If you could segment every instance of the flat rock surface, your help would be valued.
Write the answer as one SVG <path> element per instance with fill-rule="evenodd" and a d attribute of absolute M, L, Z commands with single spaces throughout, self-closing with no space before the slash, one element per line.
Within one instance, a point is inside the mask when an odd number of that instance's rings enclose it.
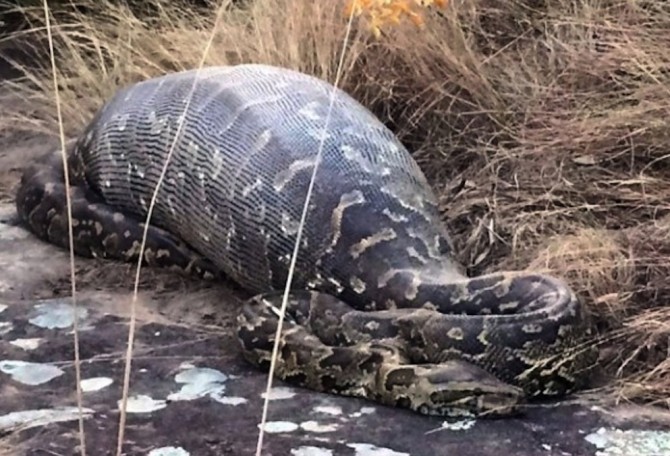
<path fill-rule="evenodd" d="M 197 283 L 173 273 L 147 269 L 137 304 L 137 323 L 124 449 L 126 455 L 254 455 L 267 376 L 244 362 L 230 330 L 240 296 L 225 285 Z M 530 409 L 524 417 L 511 419 L 446 422 L 356 399 L 338 397 L 295 388 L 276 380 L 271 397 L 263 455 L 342 455 L 383 456 L 456 454 L 465 455 L 627 455 L 652 456 L 670 455 L 670 432 L 641 432 L 670 429 L 670 418 L 652 410 L 604 409 L 582 405 L 540 406 Z M 68 255 L 66 251 L 44 244 L 15 224 L 13 204 L 0 205 L 0 395 L 0 454 L 25 455 L 78 455 L 73 332 L 74 309 L 70 296 Z M 77 258 L 79 334 L 87 454 L 106 455 L 115 451 L 131 295 L 132 266 Z M 627 450 L 615 451 L 620 445 L 634 445 Z M 614 429 L 637 430 L 627 434 Z"/>

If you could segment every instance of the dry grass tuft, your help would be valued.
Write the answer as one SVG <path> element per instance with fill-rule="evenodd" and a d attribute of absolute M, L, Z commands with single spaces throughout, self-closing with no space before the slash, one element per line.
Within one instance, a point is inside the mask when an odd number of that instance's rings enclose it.
<path fill-rule="evenodd" d="M 555 0 L 547 3 L 516 0 L 463 0 L 450 2 L 445 11 L 427 13 L 422 31 L 408 23 L 386 29 L 376 41 L 363 23 L 355 25 L 345 64 L 343 87 L 388 123 L 413 152 L 442 199 L 446 219 L 455 239 L 461 260 L 475 273 L 512 268 L 541 269 L 565 277 L 588 303 L 605 342 L 603 365 L 614 379 L 609 388 L 617 398 L 659 400 L 670 395 L 670 306 L 666 305 L 670 292 L 670 127 L 670 2 L 605 0 Z M 66 131 L 74 136 L 97 108 L 121 84 L 196 65 L 214 18 L 214 6 L 197 15 L 181 2 L 154 0 L 145 3 L 155 11 L 143 17 L 110 2 L 83 1 L 90 10 L 85 14 L 60 6 L 55 30 Z M 304 0 L 247 0 L 228 5 L 206 65 L 263 62 L 295 68 L 333 81 L 346 23 L 341 3 Z M 46 59 L 35 68 L 24 68 L 25 79 L 13 82 L 12 89 L 28 101 L 26 110 L 4 118 L 0 128 L 56 132 L 53 95 Z M 23 34 L 33 53 L 44 55 L 42 11 L 26 9 L 33 28 Z"/>
<path fill-rule="evenodd" d="M 628 308 L 627 303 L 630 298 L 630 291 L 635 285 L 635 266 L 630 250 L 626 248 L 618 233 L 599 229 L 583 229 L 574 234 L 554 236 L 527 265 L 529 269 L 543 271 L 552 274 L 559 274 L 581 290 L 585 299 L 592 304 L 591 309 L 595 315 L 607 314 L 620 319 L 625 316 Z"/>

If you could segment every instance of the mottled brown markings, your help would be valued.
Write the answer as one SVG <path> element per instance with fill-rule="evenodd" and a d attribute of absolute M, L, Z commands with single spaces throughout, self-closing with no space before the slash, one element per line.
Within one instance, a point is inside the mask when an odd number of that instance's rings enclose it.
<path fill-rule="evenodd" d="M 559 337 L 564 337 L 569 335 L 574 331 L 574 327 L 567 325 L 560 325 L 558 329 L 557 333 Z"/>
<path fill-rule="evenodd" d="M 367 250 L 381 243 L 393 240 L 397 238 L 397 233 L 393 228 L 387 227 L 374 234 L 361 240 L 350 247 L 349 252 L 352 258 L 356 259 L 360 256 Z"/>
<path fill-rule="evenodd" d="M 310 157 L 305 159 L 297 160 L 291 163 L 288 168 L 277 173 L 273 181 L 273 186 L 275 191 L 279 192 L 283 191 L 284 187 L 289 184 L 292 179 L 301 171 L 309 169 L 313 167 L 315 163 L 315 158 Z"/>
<path fill-rule="evenodd" d="M 543 327 L 539 324 L 535 323 L 529 323 L 521 326 L 522 331 L 528 334 L 537 334 L 542 332 L 543 331 Z"/>
<path fill-rule="evenodd" d="M 265 269 L 266 283 L 269 287 L 271 285 L 274 279 L 274 272 L 270 264 L 270 259 L 271 255 L 269 246 L 272 239 L 271 234 L 266 232 L 264 228 L 261 230 L 261 234 L 263 241 L 263 257 Z"/>
<path fill-rule="evenodd" d="M 312 121 L 320 120 L 323 118 L 315 111 L 320 105 L 317 101 L 311 102 L 307 104 L 298 110 L 298 114 L 307 118 Z"/>
<path fill-rule="evenodd" d="M 351 287 L 354 292 L 358 294 L 361 294 L 365 292 L 367 288 L 366 284 L 363 280 L 358 277 L 354 276 L 352 276 L 349 281 Z"/>
<path fill-rule="evenodd" d="M 451 339 L 458 340 L 460 341 L 464 339 L 464 333 L 462 328 L 458 327 L 451 327 L 447 333 L 447 336 L 451 338 Z"/>
<path fill-rule="evenodd" d="M 377 282 L 377 288 L 383 288 L 387 286 L 389 281 L 391 281 L 396 275 L 403 274 L 409 274 L 413 276 L 416 272 L 412 270 L 406 269 L 389 269 L 378 277 Z"/>
<path fill-rule="evenodd" d="M 196 165 L 196 162 L 200 148 L 200 146 L 191 139 L 186 145 L 186 152 L 187 150 L 189 156 L 193 158 L 192 159 L 191 161 L 188 165 L 192 170 L 195 165 Z"/>
<path fill-rule="evenodd" d="M 373 175 L 386 176 L 391 173 L 390 168 L 374 164 L 363 155 L 360 150 L 345 144 L 341 146 L 342 155 L 345 159 L 359 165 L 364 172 Z"/>
<path fill-rule="evenodd" d="M 335 286 L 336 291 L 337 293 L 341 293 L 344 289 L 344 287 L 341 282 L 336 279 L 332 277 L 329 277 L 327 280 L 328 283 L 330 283 Z"/>
<path fill-rule="evenodd" d="M 118 251 L 119 247 L 119 236 L 115 233 L 109 233 L 103 240 L 103 245 L 107 251 Z"/>
<path fill-rule="evenodd" d="M 261 188 L 263 183 L 261 179 L 257 177 L 251 185 L 245 186 L 242 190 L 242 194 L 244 197 L 248 197 L 252 192 Z"/>
<path fill-rule="evenodd" d="M 414 246 L 411 246 L 407 248 L 407 252 L 410 257 L 415 259 L 424 264 L 427 264 L 429 260 L 419 253 Z"/>
<path fill-rule="evenodd" d="M 231 246 L 233 238 L 235 237 L 236 233 L 236 226 L 232 221 L 232 219 L 229 220 L 228 228 L 225 233 L 225 241 L 227 249 L 229 250 Z"/>
<path fill-rule="evenodd" d="M 511 310 L 515 310 L 520 306 L 520 302 L 518 301 L 510 301 L 508 302 L 504 302 L 500 303 L 498 307 L 502 312 L 506 312 Z"/>
<path fill-rule="evenodd" d="M 430 242 L 426 239 L 422 233 L 416 231 L 416 229 L 412 226 L 406 226 L 406 234 L 416 242 L 420 242 L 427 251 L 429 256 L 433 259 L 440 260 L 445 259 L 438 247 L 440 245 L 435 242 Z"/>
<path fill-rule="evenodd" d="M 281 215 L 281 228 L 283 233 L 290 236 L 297 234 L 299 227 L 299 221 L 294 219 L 290 214 L 285 211 L 283 211 Z"/>
<path fill-rule="evenodd" d="M 365 199 L 363 193 L 359 190 L 355 190 L 344 194 L 340 197 L 339 205 L 332 211 L 330 231 L 334 234 L 327 251 L 332 251 L 339 241 L 340 240 L 342 219 L 347 208 L 365 203 Z"/>
<path fill-rule="evenodd" d="M 388 298 L 390 299 L 386 299 L 384 302 L 383 308 L 386 309 L 392 310 L 398 308 L 397 302 L 395 300 Z M 375 305 L 374 307 L 376 308 L 377 306 Z"/>
<path fill-rule="evenodd" d="M 434 304 L 434 303 L 430 301 L 427 301 L 422 304 L 421 308 L 429 310 L 436 311 L 438 310 L 438 306 Z"/>
<path fill-rule="evenodd" d="M 247 102 L 240 104 L 226 124 L 219 130 L 218 134 L 221 136 L 229 134 L 229 130 L 232 126 L 236 124 L 240 116 L 252 107 L 275 103 L 281 101 L 281 97 L 277 96 L 270 96 L 265 98 Z M 229 86 L 221 89 L 222 93 L 223 92 L 232 86 Z"/>
<path fill-rule="evenodd" d="M 393 212 L 387 207 L 382 211 L 382 214 L 388 217 L 392 222 L 401 224 L 403 223 L 407 223 L 409 220 L 406 216 Z"/>
<path fill-rule="evenodd" d="M 319 127 L 313 126 L 308 125 L 306 128 L 304 133 L 312 138 L 316 142 L 326 141 L 332 138 L 331 134 L 327 133 L 327 131 Z"/>
<path fill-rule="evenodd" d="M 380 327 L 380 326 L 379 322 L 373 321 L 369 321 L 369 322 L 365 324 L 366 329 L 370 330 L 371 331 L 377 331 Z"/>
<path fill-rule="evenodd" d="M 233 176 L 232 181 L 229 186 L 230 190 L 229 197 L 232 201 L 237 190 L 238 180 L 247 167 L 257 155 L 265 149 L 272 139 L 272 131 L 266 128 L 257 135 L 251 147 L 244 156 L 242 162 L 237 165 L 236 170 Z M 243 196 L 247 197 L 249 193 L 245 194 L 243 189 Z M 259 180 L 259 187 L 263 182 Z"/>
<path fill-rule="evenodd" d="M 420 277 L 417 275 L 413 275 L 411 280 L 408 284 L 404 294 L 406 299 L 411 302 L 415 300 L 418 295 L 419 291 L 419 287 L 422 283 Z"/>
<path fill-rule="evenodd" d="M 219 179 L 220 176 L 223 171 L 224 163 L 224 159 L 221 150 L 216 147 L 212 155 L 212 159 L 213 163 L 212 164 L 213 171 L 211 175 L 211 179 L 215 181 Z"/>
<path fill-rule="evenodd" d="M 145 171 L 136 164 L 134 164 L 133 167 L 136 174 L 140 179 L 144 179 L 145 177 Z"/>
<path fill-rule="evenodd" d="M 488 337 L 489 333 L 489 328 L 485 326 L 485 329 L 478 334 L 476 338 L 477 341 L 484 346 L 486 346 L 490 343 L 487 337 Z"/>
<path fill-rule="evenodd" d="M 380 191 L 390 196 L 398 204 L 402 207 L 420 216 L 426 220 L 430 218 L 427 213 L 426 206 L 428 202 L 422 194 L 416 192 L 412 189 L 404 187 L 400 185 L 391 184 L 380 187 Z"/>

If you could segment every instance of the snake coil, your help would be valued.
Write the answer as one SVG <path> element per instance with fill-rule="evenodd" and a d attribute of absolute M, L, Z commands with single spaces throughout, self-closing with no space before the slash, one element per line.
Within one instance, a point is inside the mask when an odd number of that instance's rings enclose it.
<path fill-rule="evenodd" d="M 286 323 L 281 334 L 276 375 L 287 381 L 320 391 L 359 397 L 428 414 L 447 415 L 461 414 L 504 415 L 515 413 L 528 398 L 564 395 L 583 385 L 597 352 L 582 343 L 589 332 L 580 303 L 565 283 L 552 277 L 530 273 L 497 273 L 468 279 L 453 257 L 453 246 L 441 220 L 436 197 L 409 152 L 378 119 L 346 93 L 337 91 L 301 244 Z M 238 336 L 245 359 L 260 366 L 268 365 L 277 326 L 277 313 L 309 180 L 312 172 L 333 87 L 320 79 L 287 69 L 251 64 L 173 73 L 141 82 L 118 91 L 98 112 L 69 151 L 76 253 L 85 256 L 136 262 L 147 208 L 182 114 L 185 123 L 158 196 L 143 260 L 150 265 L 173 266 L 199 275 L 231 278 L 253 295 L 238 315 Z M 52 155 L 26 169 L 15 199 L 20 217 L 36 236 L 62 247 L 68 246 L 64 180 L 58 155 Z M 183 112 L 193 83 L 195 88 L 188 112 Z"/>

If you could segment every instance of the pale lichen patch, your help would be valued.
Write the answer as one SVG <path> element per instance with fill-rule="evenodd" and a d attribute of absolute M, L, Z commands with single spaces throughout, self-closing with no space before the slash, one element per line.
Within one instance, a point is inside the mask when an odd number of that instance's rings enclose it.
<path fill-rule="evenodd" d="M 37 315 L 29 319 L 29 322 L 34 325 L 46 329 L 64 329 L 73 326 L 75 314 L 73 306 L 62 300 L 57 299 L 55 300 L 42 301 L 42 304 L 38 304 L 34 307 Z M 86 308 L 78 307 L 77 314 L 79 320 L 87 318 L 88 312 Z"/>
<path fill-rule="evenodd" d="M 14 360 L 4 360 L 0 362 L 0 371 L 11 376 L 13 380 L 28 385 L 33 386 L 46 383 L 57 377 L 63 375 L 64 371 L 57 367 L 49 364 L 36 363 Z"/>

